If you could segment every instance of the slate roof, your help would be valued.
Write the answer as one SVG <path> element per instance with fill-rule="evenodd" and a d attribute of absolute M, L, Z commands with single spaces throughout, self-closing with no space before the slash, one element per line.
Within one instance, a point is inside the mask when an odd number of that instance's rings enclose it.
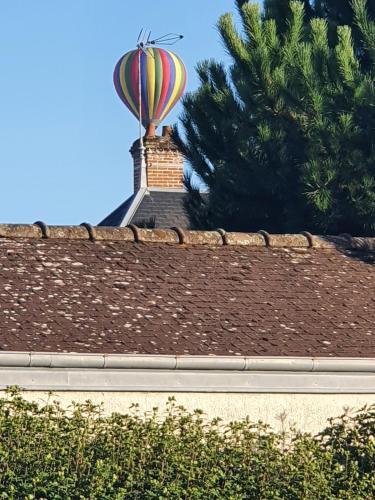
<path fill-rule="evenodd" d="M 184 200 L 186 193 L 182 191 L 164 190 L 146 190 L 137 208 L 132 206 L 135 196 L 134 194 L 129 198 L 114 211 L 98 224 L 101 226 L 122 226 L 126 215 L 129 210 L 134 211 L 134 213 L 128 222 L 142 227 L 167 228 L 177 226 L 184 228 L 189 228 L 189 222 L 184 207 Z"/>
<path fill-rule="evenodd" d="M 150 221 L 154 221 L 154 227 L 159 228 L 168 228 L 176 226 L 176 227 L 189 228 L 189 222 L 184 207 L 184 199 L 186 196 L 186 192 L 172 191 L 148 191 L 143 198 L 141 203 L 130 223 L 143 227 L 145 222 Z"/>
<path fill-rule="evenodd" d="M 111 213 L 101 221 L 98 225 L 101 226 L 112 226 L 117 227 L 121 226 L 125 216 L 129 209 L 136 195 L 133 194 Z"/>
<path fill-rule="evenodd" d="M 150 230 L 133 228 L 49 227 L 42 225 L 0 225 L 0 349 L 8 351 L 30 351 L 263 356 L 332 356 L 375 357 L 375 239 L 352 238 L 348 236 L 319 238 L 308 235 L 280 235 Z"/>

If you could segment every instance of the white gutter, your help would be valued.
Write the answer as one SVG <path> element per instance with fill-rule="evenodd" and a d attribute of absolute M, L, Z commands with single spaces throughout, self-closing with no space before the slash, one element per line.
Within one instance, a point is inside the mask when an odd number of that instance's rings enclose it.
<path fill-rule="evenodd" d="M 154 370 L 174 370 L 245 371 L 310 372 L 328 372 L 375 373 L 375 358 L 307 357 L 282 357 L 230 356 L 160 355 L 111 354 L 57 353 L 0 351 L 0 368 L 11 367 L 101 369 L 116 369 L 127 370 L 131 369 Z"/>
<path fill-rule="evenodd" d="M 57 353 L 19 352 L 0 352 L 0 391 L 11 385 L 16 385 L 27 391 L 64 391 L 96 392 L 211 393 L 274 393 L 335 394 L 371 394 L 375 397 L 375 358 L 278 357 L 202 356 L 134 355 Z"/>

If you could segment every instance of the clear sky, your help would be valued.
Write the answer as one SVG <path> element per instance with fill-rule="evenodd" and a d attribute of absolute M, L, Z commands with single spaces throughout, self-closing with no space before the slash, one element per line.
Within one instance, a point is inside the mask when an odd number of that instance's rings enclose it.
<path fill-rule="evenodd" d="M 234 0 L 160 0 L 156 1 L 100 0 L 0 0 L 0 165 L 1 171 L 0 222 L 31 223 L 40 219 L 49 224 L 78 224 L 84 221 L 96 224 L 132 193 L 132 164 L 129 149 L 137 134 L 137 123 L 116 95 L 112 81 L 112 73 L 115 64 L 122 54 L 134 47 L 140 27 L 150 28 L 156 36 L 173 31 L 184 34 L 185 38 L 172 48 L 182 57 L 188 70 L 188 91 L 198 87 L 194 67 L 199 60 L 210 57 L 226 58 L 214 25 L 221 13 L 234 10 Z M 180 110 L 178 105 L 166 121 L 174 123 Z"/>

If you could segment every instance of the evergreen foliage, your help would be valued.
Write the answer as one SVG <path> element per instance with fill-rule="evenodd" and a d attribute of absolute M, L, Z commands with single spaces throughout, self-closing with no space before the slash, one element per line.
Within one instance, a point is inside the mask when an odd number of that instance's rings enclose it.
<path fill-rule="evenodd" d="M 363 40 L 355 18 L 355 14 L 353 9 L 352 0 L 304 0 L 305 10 L 305 21 L 308 22 L 314 17 L 318 17 L 326 19 L 328 24 L 328 31 L 330 43 L 333 44 L 337 42 L 337 27 L 346 25 L 351 27 L 352 31 L 354 48 L 359 59 L 363 67 L 369 68 L 369 60 L 363 46 Z M 288 11 L 289 0 L 265 0 L 265 17 L 275 17 L 281 28 L 285 27 L 285 21 Z M 368 15 L 371 20 L 375 20 L 375 0 L 367 0 L 367 9 Z"/>
<path fill-rule="evenodd" d="M 362 44 L 360 33 L 357 28 L 352 4 L 352 0 L 303 0 L 305 11 L 305 21 L 308 22 L 314 17 L 318 17 L 326 19 L 328 24 L 331 40 L 337 40 L 336 33 L 337 27 L 345 25 L 350 26 L 353 30 L 355 48 L 361 50 Z M 264 18 L 274 18 L 281 29 L 286 28 L 285 20 L 289 17 L 289 4 L 290 0 L 264 0 Z M 367 0 L 367 8 L 370 19 L 375 20 L 375 0 Z M 249 0 L 243 0 L 241 4 L 242 5 Z"/>
<path fill-rule="evenodd" d="M 200 410 L 190 414 L 171 400 L 164 413 L 155 410 L 143 416 L 135 406 L 129 415 L 115 414 L 105 417 L 100 408 L 90 403 L 76 404 L 67 412 L 56 403 L 43 406 L 25 401 L 17 391 L 11 390 L 7 397 L 0 399 L 0 499 L 88 500 L 205 499 L 243 500 L 248 499 L 330 500 L 359 500 L 375 498 L 375 450 L 373 437 L 375 432 L 375 407 L 364 409 L 352 416 L 345 415 L 332 421 L 328 428 L 317 437 L 290 431 L 275 433 L 262 423 L 254 424 L 247 420 L 223 426 L 218 419 L 211 422 L 206 421 Z"/>
<path fill-rule="evenodd" d="M 327 19 L 332 36 L 338 26 L 347 25 L 351 27 L 353 31 L 353 41 L 358 54 L 366 67 L 369 65 L 369 61 L 364 50 L 361 32 L 358 28 L 355 13 L 353 7 L 353 0 L 315 0 L 315 13 L 316 15 Z M 375 20 L 375 0 L 367 0 L 367 12 L 370 20 Z"/>
<path fill-rule="evenodd" d="M 337 26 L 337 42 L 330 43 L 328 20 L 315 17 L 306 22 L 305 4 L 297 1 L 290 2 L 288 15 L 283 28 L 279 19 L 271 19 L 272 2 L 268 2 L 264 17 L 257 6 L 242 0 L 236 1 L 241 21 L 240 30 L 235 25 L 232 15 L 224 14 L 217 23 L 220 36 L 233 62 L 229 70 L 217 61 L 209 60 L 199 63 L 197 69 L 201 84 L 197 91 L 186 95 L 183 101 L 184 111 L 181 117 L 184 139 L 175 128 L 174 137 L 197 177 L 209 189 L 209 196 L 201 196 L 190 175 L 185 179 L 189 195 L 186 206 L 193 227 L 248 231 L 293 232 L 307 230 L 335 234 L 345 232 L 357 235 L 375 234 L 375 92 L 374 83 L 375 61 L 375 23 L 368 15 L 365 0 L 353 0 L 353 10 L 368 62 L 368 68 L 361 66 L 360 57 L 354 46 L 350 26 Z"/>

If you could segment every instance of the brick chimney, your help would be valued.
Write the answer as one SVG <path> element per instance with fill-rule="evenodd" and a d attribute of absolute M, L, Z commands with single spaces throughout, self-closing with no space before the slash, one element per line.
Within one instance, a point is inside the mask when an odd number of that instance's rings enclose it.
<path fill-rule="evenodd" d="M 177 189 L 184 190 L 183 179 L 183 158 L 177 147 L 171 137 L 171 127 L 164 126 L 162 130 L 162 136 L 155 135 L 143 137 L 146 168 L 146 173 L 147 187 L 150 189 L 154 188 L 165 189 Z M 134 194 L 141 188 L 141 152 L 139 146 L 139 139 L 133 143 L 130 150 L 134 163 Z"/>

